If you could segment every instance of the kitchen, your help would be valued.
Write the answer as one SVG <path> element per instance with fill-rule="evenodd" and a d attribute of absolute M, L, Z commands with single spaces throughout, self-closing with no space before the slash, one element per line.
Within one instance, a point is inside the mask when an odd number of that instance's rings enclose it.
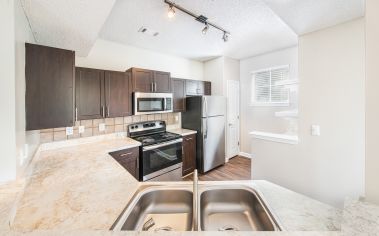
<path fill-rule="evenodd" d="M 318 231 L 316 235 L 356 235 L 365 231 L 376 232 L 379 226 L 368 218 L 377 216 L 377 163 L 375 157 L 375 76 L 377 55 L 373 43 L 378 36 L 375 32 L 377 3 L 370 1 L 333 2 L 325 5 L 298 5 L 297 1 L 287 4 L 276 1 L 240 1 L 236 3 L 224 1 L 176 1 L 103 1 L 65 4 L 60 1 L 5 1 L 1 5 L 5 35 L 2 41 L 2 77 L 14 79 L 1 82 L 4 106 L 2 149 L 0 199 L 0 231 L 6 234 L 15 232 L 55 234 L 70 231 L 80 234 L 155 231 L 232 231 Z M 290 15 L 293 6 L 313 9 L 312 19 L 297 12 Z M 324 63 L 328 59 L 349 65 L 348 69 Z M 258 31 L 253 34 L 246 21 L 255 22 Z M 265 93 L 267 78 L 275 84 L 269 86 L 270 96 Z M 308 24 L 302 27 L 295 17 L 304 17 Z M 324 97 L 312 92 L 316 89 L 324 91 Z"/>

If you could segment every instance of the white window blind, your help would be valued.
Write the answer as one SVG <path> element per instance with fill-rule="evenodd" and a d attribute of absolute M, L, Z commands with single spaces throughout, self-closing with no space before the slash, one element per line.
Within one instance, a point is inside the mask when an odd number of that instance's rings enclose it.
<path fill-rule="evenodd" d="M 252 100 L 253 104 L 261 105 L 268 104 L 289 104 L 289 89 L 285 85 L 285 81 L 289 80 L 289 66 L 284 66 L 262 70 L 253 73 L 253 95 Z"/>

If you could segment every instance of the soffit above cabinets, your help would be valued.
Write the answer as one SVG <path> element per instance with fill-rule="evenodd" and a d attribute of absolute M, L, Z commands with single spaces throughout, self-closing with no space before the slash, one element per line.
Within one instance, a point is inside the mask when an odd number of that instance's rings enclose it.
<path fill-rule="evenodd" d="M 99 32 L 110 13 L 116 0 L 20 0 L 30 24 L 33 34 L 37 43 L 43 45 L 62 48 L 71 50 L 75 50 L 77 55 L 84 56 L 88 54 L 97 38 Z"/>

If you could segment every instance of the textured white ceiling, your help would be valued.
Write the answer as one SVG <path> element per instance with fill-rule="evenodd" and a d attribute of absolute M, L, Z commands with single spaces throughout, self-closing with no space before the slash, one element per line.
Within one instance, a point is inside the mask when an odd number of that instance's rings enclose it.
<path fill-rule="evenodd" d="M 365 0 L 264 0 L 271 9 L 277 14 L 299 35 L 318 30 L 364 16 L 365 12 Z"/>
<path fill-rule="evenodd" d="M 114 4 L 115 0 L 21 0 L 22 4 L 31 26 L 35 38 L 37 43 L 49 46 L 64 48 L 76 51 L 77 55 L 87 55 L 98 36 L 98 34 L 109 14 Z"/>
<path fill-rule="evenodd" d="M 178 11 L 174 19 L 167 18 L 167 5 L 161 0 L 21 0 L 35 37 L 38 43 L 51 46 L 75 50 L 79 56 L 86 56 L 89 52 L 97 38 L 108 40 L 194 59 L 203 60 L 222 55 L 240 59 L 295 45 L 297 44 L 297 36 L 306 33 L 341 23 L 364 15 L 364 0 L 175 0 L 176 3 L 196 13 L 205 15 L 213 22 L 230 31 L 232 35 L 227 43 L 223 43 L 221 32 L 211 27 L 205 36 L 200 32 L 204 26 L 189 16 Z M 136 31 L 142 26 L 160 33 L 157 37 L 141 34 Z"/>
<path fill-rule="evenodd" d="M 238 59 L 290 46 L 297 44 L 297 35 L 261 0 L 178 0 L 174 2 L 196 13 L 205 15 L 213 22 L 230 31 L 231 35 L 229 42 L 225 43 L 221 39 L 223 33 L 211 27 L 205 36 L 200 32 L 204 26 L 191 17 L 179 11 L 173 19 L 167 18 L 167 5 L 161 0 L 117 0 L 112 11 L 105 24 L 100 34 L 101 38 L 113 41 L 190 58 L 202 60 L 216 56 L 223 55 Z M 156 38 L 136 32 L 141 26 L 158 31 L 159 35 Z"/>

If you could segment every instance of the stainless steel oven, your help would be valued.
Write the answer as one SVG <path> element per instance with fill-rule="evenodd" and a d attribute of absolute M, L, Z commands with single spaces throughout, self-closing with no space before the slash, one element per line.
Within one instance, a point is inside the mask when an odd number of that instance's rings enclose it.
<path fill-rule="evenodd" d="M 166 113 L 173 112 L 173 97 L 172 93 L 145 93 L 135 92 L 133 96 L 133 114 L 136 115 L 148 114 L 157 113 Z"/>
<path fill-rule="evenodd" d="M 166 181 L 181 180 L 182 172 L 182 138 L 181 138 L 170 141 L 142 147 L 142 168 L 141 172 L 143 181 Z"/>

